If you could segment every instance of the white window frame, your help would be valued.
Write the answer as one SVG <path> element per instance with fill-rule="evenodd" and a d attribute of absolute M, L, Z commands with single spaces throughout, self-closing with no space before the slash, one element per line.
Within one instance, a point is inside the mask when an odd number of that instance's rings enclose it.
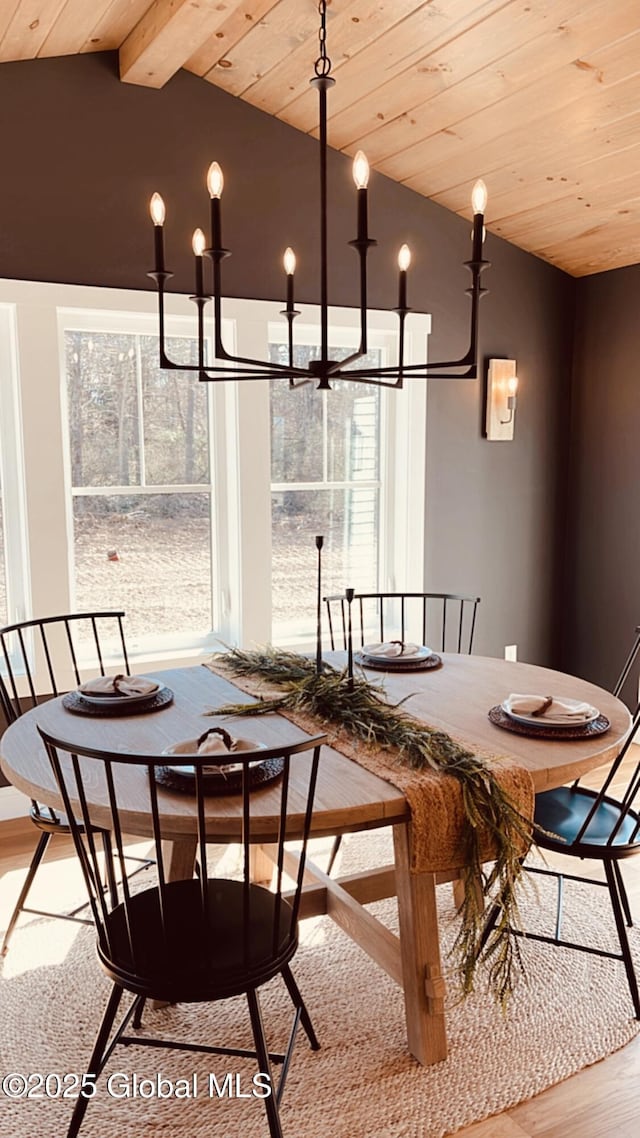
<path fill-rule="evenodd" d="M 23 436 L 19 378 L 19 365 L 17 339 L 16 308 L 14 304 L 0 303 L 0 480 L 3 503 L 3 540 L 6 593 L 7 623 L 13 623 L 25 618 L 29 608 L 30 585 L 27 550 L 24 459 L 22 441 Z"/>
<path fill-rule="evenodd" d="M 156 298 L 154 293 L 0 280 L 0 361 L 3 377 L 3 413 L 0 433 L 7 522 L 7 577 L 15 619 L 74 610 L 72 579 L 73 528 L 64 367 L 60 366 L 64 346 L 61 328 L 71 312 L 74 326 L 156 332 Z M 271 500 L 269 383 L 247 380 L 208 385 L 213 456 L 211 471 L 215 498 L 214 633 L 197 642 L 190 636 L 188 646 L 165 636 L 160 644 L 141 644 L 135 667 L 170 666 L 204 655 L 220 641 L 246 645 L 271 639 Z M 384 535 L 380 588 L 421 590 L 424 582 L 424 544 L 427 382 L 408 378 L 402 392 L 384 391 L 386 429 L 380 471 L 386 488 L 379 519 Z M 267 359 L 269 325 L 281 328 L 280 303 L 228 299 L 224 304 L 224 343 L 230 352 Z M 407 363 L 425 357 L 431 317 L 412 313 L 407 325 Z M 195 328 L 194 307 L 185 296 L 167 296 L 168 332 L 177 327 L 189 333 Z M 372 313 L 372 346 L 379 334 L 388 346 L 396 335 L 397 317 L 390 312 Z M 330 322 L 334 337 L 357 325 L 358 314 L 352 309 L 331 309 Z M 301 305 L 300 325 L 318 323 L 318 309 Z M 15 393 L 7 415 L 6 376 L 14 376 Z M 143 492 L 160 493 L 163 487 L 153 486 Z M 9 438 L 16 440 L 13 453 L 6 445 Z"/>

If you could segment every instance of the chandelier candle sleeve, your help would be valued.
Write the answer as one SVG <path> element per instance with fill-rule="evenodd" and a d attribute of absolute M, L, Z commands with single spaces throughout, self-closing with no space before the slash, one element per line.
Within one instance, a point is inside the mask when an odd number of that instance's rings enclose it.
<path fill-rule="evenodd" d="M 294 276 L 296 264 L 296 257 L 291 247 L 287 247 L 284 254 L 283 261 L 287 280 L 286 303 L 286 311 L 291 314 L 294 310 Z"/>
<path fill-rule="evenodd" d="M 398 255 L 399 279 L 398 304 L 398 310 L 403 311 L 407 309 L 407 272 L 411 259 L 411 254 L 408 244 L 403 244 L 400 249 Z"/>
<path fill-rule="evenodd" d="M 152 196 L 150 203 L 150 213 L 154 228 L 155 268 L 156 272 L 165 272 L 163 232 L 163 228 L 166 214 L 164 202 L 160 194 L 156 192 Z"/>
<path fill-rule="evenodd" d="M 357 242 L 368 242 L 367 194 L 367 189 L 369 177 L 369 163 L 363 151 L 359 150 L 355 157 L 353 165 L 353 175 L 357 190 Z"/>
<path fill-rule="evenodd" d="M 221 251 L 221 205 L 220 200 L 224 184 L 224 180 L 221 168 L 217 162 L 212 162 L 209 168 L 207 176 L 207 185 L 211 201 L 211 249 L 214 254 Z"/>
<path fill-rule="evenodd" d="M 205 237 L 202 229 L 198 228 L 194 232 L 192 240 L 192 245 L 195 261 L 195 296 L 201 299 L 204 295 L 203 272 L 203 256 L 205 248 Z"/>
<path fill-rule="evenodd" d="M 484 214 L 486 209 L 487 199 L 487 189 L 483 179 L 478 179 L 474 186 L 472 193 L 473 227 L 473 239 L 472 260 L 478 262 L 482 260 L 482 248 L 484 232 Z"/>

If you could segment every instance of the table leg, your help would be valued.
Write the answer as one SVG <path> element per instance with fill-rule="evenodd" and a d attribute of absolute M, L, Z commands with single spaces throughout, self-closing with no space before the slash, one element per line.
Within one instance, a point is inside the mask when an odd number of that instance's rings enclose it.
<path fill-rule="evenodd" d="M 166 880 L 169 882 L 181 880 L 187 880 L 193 877 L 197 846 L 197 839 L 195 835 L 172 841 L 162 841 Z"/>
<path fill-rule="evenodd" d="M 268 851 L 272 851 L 277 858 L 277 845 L 264 845 L 252 844 L 250 848 L 250 876 L 253 883 L 270 887 L 272 882 L 274 869 L 274 862 Z"/>
<path fill-rule="evenodd" d="M 459 877 L 454 879 L 452 883 L 453 889 L 453 898 L 455 906 L 458 911 L 462 909 L 465 899 L 467 886 L 464 879 Z M 473 879 L 472 885 L 476 898 L 476 904 L 480 913 L 484 912 L 485 906 L 485 900 L 483 890 L 483 885 L 481 875 L 477 874 Z"/>
<path fill-rule="evenodd" d="M 410 874 L 409 824 L 405 823 L 393 827 L 400 934 L 400 943 L 408 1043 L 410 1051 L 421 1064 L 429 1065 L 447 1058 L 447 1045 L 444 1009 L 445 983 L 442 977 L 436 904 L 436 876 L 432 873 Z"/>

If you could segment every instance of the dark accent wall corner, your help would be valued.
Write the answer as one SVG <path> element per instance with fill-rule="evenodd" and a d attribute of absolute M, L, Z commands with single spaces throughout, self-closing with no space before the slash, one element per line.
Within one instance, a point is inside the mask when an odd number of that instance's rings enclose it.
<path fill-rule="evenodd" d="M 633 640 L 634 627 L 640 623 L 640 523 L 636 498 L 640 481 L 640 264 L 586 278 L 578 281 L 574 395 L 571 434 L 570 494 L 566 536 L 567 558 L 566 610 L 567 618 L 562 657 L 563 667 L 609 688 L 614 683 Z M 637 668 L 624 693 L 631 706 L 636 706 L 638 694 Z"/>

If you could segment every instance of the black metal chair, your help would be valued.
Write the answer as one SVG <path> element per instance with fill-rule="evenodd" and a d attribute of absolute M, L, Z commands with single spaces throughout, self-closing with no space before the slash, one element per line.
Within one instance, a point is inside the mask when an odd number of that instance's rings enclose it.
<path fill-rule="evenodd" d="M 640 726 L 640 703 L 634 711 L 631 729 L 620 752 L 608 769 L 597 790 L 575 783 L 537 794 L 535 799 L 534 842 L 539 849 L 566 856 L 602 862 L 606 880 L 525 864 L 526 871 L 556 878 L 558 885 L 554 936 L 527 932 L 523 934 L 529 939 L 623 961 L 636 1019 L 640 1019 L 640 995 L 625 924 L 632 928 L 633 920 L 621 870 L 621 861 L 640 852 L 640 760 L 636 761 L 621 786 L 621 771 Z M 561 939 L 565 881 L 574 881 L 608 888 L 619 943 L 620 951 L 614 952 Z M 635 629 L 636 637 L 612 693 L 619 696 L 640 651 L 640 627 Z M 497 904 L 490 912 L 484 936 L 485 943 L 499 916 L 500 908 Z"/>
<path fill-rule="evenodd" d="M 9 725 L 26 710 L 81 683 L 83 677 L 96 671 L 104 676 L 107 663 L 128 674 L 129 666 L 123 625 L 124 611 L 105 611 L 62 615 L 20 622 L 0 628 L 0 707 Z M 30 817 L 40 834 L 27 875 L 4 936 L 1 953 L 5 955 L 21 912 L 91 924 L 90 919 L 77 915 L 87 907 L 87 902 L 66 913 L 30 908 L 26 903 L 37 871 L 52 838 L 71 834 L 67 818 L 51 808 L 32 800 Z M 106 872 L 110 874 L 112 862 L 109 852 L 110 836 L 108 831 L 100 831 L 100 837 L 104 848 Z M 152 864 L 149 859 L 133 859 L 140 869 Z M 113 889 L 115 883 L 107 878 L 108 887 Z"/>
<path fill-rule="evenodd" d="M 403 593 L 379 592 L 375 593 L 355 593 L 350 606 L 345 594 L 330 595 L 323 598 L 326 607 L 331 649 L 348 648 L 350 616 L 353 641 L 360 647 L 374 641 L 384 642 L 388 636 L 405 641 L 411 638 L 420 644 L 427 645 L 439 651 L 467 654 L 472 652 L 477 610 L 481 597 L 442 593 Z M 342 842 L 342 836 L 336 836 L 330 852 L 326 872 L 330 875 Z"/>
<path fill-rule="evenodd" d="M 436 650 L 469 654 L 472 650 L 479 597 L 444 593 L 379 592 L 375 593 L 355 593 L 351 606 L 351 623 L 354 642 L 360 646 L 373 641 L 383 642 L 389 637 L 405 640 L 412 639 Z M 325 597 L 331 649 L 348 647 L 349 604 L 344 593 Z"/>
<path fill-rule="evenodd" d="M 264 1098 L 271 1138 L 282 1138 L 279 1107 L 300 1021 L 314 1050 L 320 1048 L 309 1015 L 289 966 L 298 946 L 298 917 L 321 747 L 327 736 L 308 737 L 295 744 L 237 754 L 233 760 L 242 764 L 238 834 L 244 861 L 239 879 L 211 877 L 206 858 L 207 776 L 201 768 L 212 761 L 212 754 L 171 756 L 172 767 L 193 768 L 193 810 L 198 832 L 199 877 L 168 883 L 163 856 L 163 772 L 167 757 L 116 753 L 77 747 L 41 732 L 71 825 L 71 831 L 88 890 L 97 931 L 97 958 L 114 984 L 92 1054 L 85 1068 L 87 1081 L 95 1083 L 116 1044 L 132 1044 L 256 1058 L 261 1073 L 268 1076 L 273 1093 Z M 139 1028 L 145 1000 L 158 999 L 172 1003 L 217 1001 L 244 994 L 247 998 L 256 1051 L 127 1035 L 129 1022 Z M 124 859 L 122 830 L 126 822 L 126 794 L 134 778 L 137 810 L 146 794 L 153 833 L 158 873 L 157 885 L 133 892 Z M 285 1053 L 268 1052 L 257 989 L 280 973 L 296 1011 Z M 97 788 L 102 803 L 100 822 L 113 832 L 114 852 L 123 874 L 116 899 L 100 887 L 100 872 L 89 803 Z M 252 761 L 278 762 L 282 769 L 272 783 L 270 793 L 275 796 L 273 832 L 265 833 L 265 818 L 254 818 L 253 803 L 262 799 L 262 791 L 252 789 Z M 269 842 L 275 868 L 272 889 L 251 882 L 251 842 Z M 299 851 L 293 891 L 284 892 L 285 840 L 296 840 Z M 66 1138 L 78 1135 L 89 1099 L 78 1098 Z M 125 990 L 134 996 L 113 1032 L 118 1009 Z M 282 1063 L 279 1083 L 273 1081 L 272 1063 Z M 305 773 L 291 786 L 292 766 Z"/>

